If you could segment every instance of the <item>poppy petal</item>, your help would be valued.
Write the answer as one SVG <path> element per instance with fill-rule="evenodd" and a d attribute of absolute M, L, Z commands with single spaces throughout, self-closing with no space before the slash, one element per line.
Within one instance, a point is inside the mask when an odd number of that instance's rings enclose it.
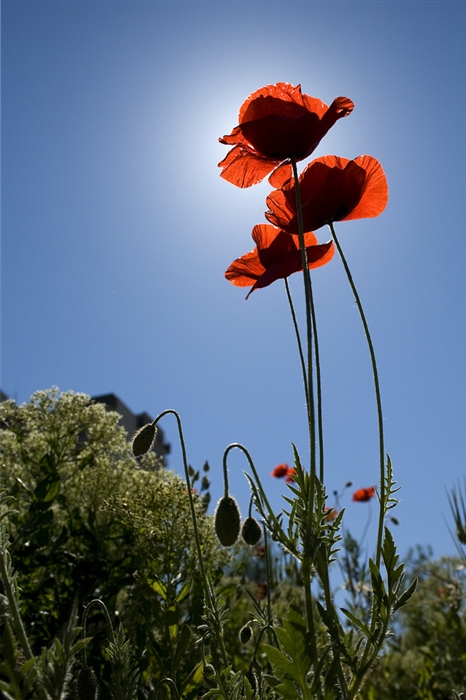
<path fill-rule="evenodd" d="M 242 256 L 234 261 L 225 272 L 226 279 L 236 286 L 242 286 L 240 287 L 250 286 L 258 280 L 265 271 L 264 267 L 260 262 L 257 248 L 252 251 Z"/>
<path fill-rule="evenodd" d="M 245 101 L 240 108 L 238 120 L 239 124 L 266 116 L 271 113 L 286 117 L 290 115 L 290 108 L 288 103 L 304 106 L 307 110 L 315 113 L 321 118 L 328 109 L 327 105 L 317 98 L 302 94 L 300 85 L 294 86 L 290 83 L 280 82 L 273 85 L 268 85 L 261 88 L 251 94 Z M 275 102 L 265 102 L 264 98 L 273 98 Z M 269 111 L 273 108 L 273 112 Z"/>
<path fill-rule="evenodd" d="M 220 174 L 222 178 L 241 188 L 247 188 L 262 181 L 277 165 L 279 161 L 266 159 L 255 154 L 241 145 L 237 145 L 232 149 L 222 161 L 218 164 L 222 169 Z"/>
<path fill-rule="evenodd" d="M 388 185 L 386 177 L 382 167 L 378 160 L 368 155 L 357 157 L 354 162 L 364 168 L 366 172 L 366 179 L 363 192 L 359 203 L 344 220 L 349 220 L 363 218 L 372 218 L 381 214 L 384 210 L 388 202 Z"/>
<path fill-rule="evenodd" d="M 277 166 L 268 179 L 270 185 L 275 188 L 282 188 L 288 180 L 292 178 L 293 173 L 292 166 L 289 162 L 286 161 Z"/>
<path fill-rule="evenodd" d="M 268 286 L 278 279 L 283 279 L 289 277 L 290 275 L 303 269 L 300 250 L 297 250 L 279 259 L 268 268 L 257 280 L 249 292 L 246 299 L 254 290 Z M 333 257 L 334 251 L 333 241 L 324 244 L 309 246 L 306 250 L 309 270 L 325 265 Z"/>
<path fill-rule="evenodd" d="M 248 187 L 259 182 L 280 164 L 291 159 L 299 161 L 309 156 L 336 121 L 351 112 L 354 106 L 353 102 L 345 97 L 337 97 L 329 107 L 319 99 L 302 94 L 300 85 L 294 86 L 288 83 L 278 83 L 274 85 L 267 85 L 251 94 L 242 105 L 239 112 L 238 124 L 231 133 L 219 139 L 221 143 L 233 146 L 233 149 L 219 165 L 222 169 L 221 177 L 240 187 Z M 284 172 L 277 172 L 271 180 L 273 186 L 283 186 L 285 179 Z"/>
<path fill-rule="evenodd" d="M 333 221 L 340 221 L 378 216 L 385 209 L 388 199 L 388 186 L 384 172 L 379 162 L 371 156 L 361 156 L 353 160 L 334 156 L 326 156 L 316 159 L 305 168 L 299 178 L 301 195 L 304 230 L 315 230 Z M 266 213 L 267 220 L 288 233 L 296 234 L 298 230 L 294 182 L 290 179 L 280 188 L 272 192 L 267 198 L 266 202 L 269 209 Z"/>

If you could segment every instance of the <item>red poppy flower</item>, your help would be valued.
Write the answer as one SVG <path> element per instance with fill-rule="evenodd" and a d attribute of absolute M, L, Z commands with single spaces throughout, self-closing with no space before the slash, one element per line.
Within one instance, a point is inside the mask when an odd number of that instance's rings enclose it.
<path fill-rule="evenodd" d="M 258 600 L 262 600 L 266 598 L 268 590 L 268 586 L 267 582 L 259 582 L 257 583 L 256 584 L 256 596 Z"/>
<path fill-rule="evenodd" d="M 297 474 L 296 473 L 296 471 L 294 467 L 289 467 L 291 468 L 288 468 L 285 480 L 288 483 L 292 483 L 294 482 L 293 475 Z"/>
<path fill-rule="evenodd" d="M 366 502 L 375 496 L 375 487 L 369 487 L 367 488 L 361 488 L 353 493 L 352 500 L 356 502 Z"/>
<path fill-rule="evenodd" d="M 255 226 L 252 232 L 252 237 L 256 243 L 256 248 L 252 251 L 235 260 L 229 267 L 225 273 L 225 277 L 236 286 L 252 286 L 246 298 L 256 289 L 266 287 L 276 280 L 286 277 L 303 269 L 300 250 L 297 236 L 292 236 L 268 224 L 260 224 Z M 334 247 L 332 242 L 318 245 L 314 234 L 310 232 L 304 235 L 309 270 L 325 265 L 333 256 Z"/>
<path fill-rule="evenodd" d="M 334 521 L 337 517 L 339 513 L 334 509 L 336 508 L 325 507 L 325 512 L 324 519 L 326 522 L 330 522 Z"/>
<path fill-rule="evenodd" d="M 329 107 L 318 99 L 301 93 L 301 85 L 295 86 L 288 83 L 279 83 L 263 87 L 250 95 L 240 108 L 238 120 L 239 124 L 231 133 L 218 140 L 222 143 L 235 146 L 219 164 L 222 169 L 221 176 L 228 181 L 242 188 L 258 183 L 282 163 L 293 157 L 299 162 L 311 154 L 328 131 L 339 118 L 349 115 L 355 104 L 346 97 L 337 97 Z"/>
<path fill-rule="evenodd" d="M 280 464 L 275 467 L 271 473 L 271 477 L 272 476 L 276 478 L 280 478 L 285 477 L 287 473 L 289 468 L 287 464 Z"/>
<path fill-rule="evenodd" d="M 313 231 L 331 222 L 376 217 L 385 209 L 388 199 L 388 187 L 385 175 L 381 165 L 375 158 L 365 155 L 352 160 L 335 156 L 327 156 L 316 159 L 306 167 L 299 178 L 304 226 L 305 231 Z M 266 200 L 269 209 L 265 217 L 272 223 L 288 233 L 298 234 L 294 180 L 290 179 L 281 188 L 273 191 Z"/>

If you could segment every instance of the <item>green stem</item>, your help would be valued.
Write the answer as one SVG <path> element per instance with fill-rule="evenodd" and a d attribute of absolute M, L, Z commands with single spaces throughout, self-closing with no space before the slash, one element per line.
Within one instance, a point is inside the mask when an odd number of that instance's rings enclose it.
<path fill-rule="evenodd" d="M 17 600 L 15 583 L 13 579 L 9 554 L 6 548 L 2 548 L 0 556 L 0 577 L 3 583 L 6 597 L 8 601 L 9 610 L 13 620 L 15 631 L 22 648 L 25 657 L 28 661 L 33 658 L 33 653 L 27 635 L 22 619 Z"/>
<path fill-rule="evenodd" d="M 323 429 L 322 398 L 321 373 L 319 349 L 316 318 L 314 301 L 312 296 L 311 301 L 312 327 L 313 331 L 316 381 L 317 415 L 319 454 L 319 479 L 322 485 L 324 481 L 324 462 Z"/>
<path fill-rule="evenodd" d="M 382 543 L 383 539 L 383 528 L 385 512 L 385 458 L 384 435 L 383 418 L 379 378 L 374 348 L 369 329 L 360 298 L 356 288 L 347 262 L 338 239 L 332 221 L 329 225 L 333 238 L 341 259 L 350 285 L 355 299 L 363 326 L 370 355 L 375 393 L 377 412 L 379 443 L 379 473 L 380 485 L 379 504 L 380 502 L 376 551 L 376 564 L 380 569 Z"/>
<path fill-rule="evenodd" d="M 375 353 L 369 329 L 360 298 L 356 288 L 347 262 L 335 232 L 332 221 L 329 226 L 336 246 L 343 264 L 349 283 L 353 293 L 363 326 L 370 355 L 375 393 L 377 412 L 379 443 L 379 476 L 380 482 L 378 527 L 376 547 L 376 566 L 380 570 L 383 536 L 383 527 L 386 501 L 385 484 L 385 456 L 384 439 L 383 418 L 380 387 Z M 361 660 L 360 671 L 349 690 L 348 696 L 349 700 L 355 697 L 361 684 L 365 673 L 377 655 L 382 642 L 376 643 L 367 641 L 365 649 Z M 370 630 L 374 632 L 377 624 L 375 602 L 373 600 Z M 371 645 L 374 649 L 371 655 L 370 651 Z M 385 638 L 379 636 L 379 641 Z"/>
<path fill-rule="evenodd" d="M 303 271 L 306 317 L 307 345 L 308 413 L 309 432 L 310 442 L 310 465 L 309 492 L 307 504 L 307 516 L 305 528 L 302 536 L 303 546 L 302 573 L 305 591 L 305 600 L 306 614 L 314 665 L 318 663 L 317 644 L 311 589 L 312 578 L 311 559 L 311 543 L 313 536 L 313 521 L 315 505 L 316 449 L 315 407 L 314 398 L 313 347 L 313 334 L 315 342 L 316 325 L 310 274 L 308 264 L 304 234 L 304 226 L 299 178 L 295 159 L 291 159 L 295 188 L 298 235 Z M 320 369 L 316 366 L 316 376 L 319 376 L 319 390 L 318 401 L 321 406 L 320 383 Z M 323 478 L 323 460 L 321 455 L 320 471 L 321 481 Z M 321 409 L 319 409 L 320 438 L 322 438 L 321 417 Z M 322 693 L 318 687 L 319 698 Z M 322 454 L 322 442 L 319 448 Z"/>
<path fill-rule="evenodd" d="M 292 299 L 288 281 L 288 277 L 284 279 L 287 297 L 289 305 L 298 348 L 305 393 L 306 406 L 308 406 L 310 402 L 306 365 L 297 319 Z"/>
<path fill-rule="evenodd" d="M 296 160 L 291 158 L 295 188 L 296 207 L 298 230 L 298 235 L 303 271 L 306 317 L 307 341 L 307 375 L 308 395 L 307 410 L 309 431 L 310 449 L 310 466 L 311 482 L 313 483 L 316 470 L 316 451 L 315 418 L 314 391 L 312 352 L 313 348 L 312 335 L 312 290 L 308 264 L 304 234 L 304 229 L 299 178 L 297 169 Z M 310 488 L 310 497 L 313 497 L 313 487 Z M 309 504 L 311 507 L 312 499 Z"/>
<path fill-rule="evenodd" d="M 182 454 L 182 458 L 184 469 L 191 515 L 192 520 L 196 547 L 199 563 L 199 567 L 207 606 L 212 610 L 217 611 L 216 602 L 210 585 L 208 579 L 204 564 L 202 549 L 193 496 L 192 494 L 186 448 L 180 416 L 177 412 L 171 409 L 167 409 L 160 414 L 153 422 L 155 426 L 165 415 L 170 414 L 174 415 L 177 423 Z M 228 658 L 221 633 L 219 633 L 216 640 L 219 646 L 222 661 L 225 666 L 228 664 Z"/>

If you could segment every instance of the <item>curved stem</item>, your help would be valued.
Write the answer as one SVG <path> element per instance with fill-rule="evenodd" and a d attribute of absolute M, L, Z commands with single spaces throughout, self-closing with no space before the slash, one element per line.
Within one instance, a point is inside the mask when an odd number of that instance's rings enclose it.
<path fill-rule="evenodd" d="M 286 292 L 289 305 L 298 348 L 305 393 L 306 405 L 309 405 L 310 400 L 309 395 L 309 389 L 307 375 L 306 365 L 297 319 L 292 299 L 288 281 L 288 278 L 284 278 Z"/>
<path fill-rule="evenodd" d="M 380 567 L 384 520 L 385 512 L 385 459 L 384 436 L 383 418 L 380 387 L 375 353 L 369 329 L 360 298 L 356 288 L 347 262 L 335 232 L 333 223 L 329 223 L 330 230 L 341 259 L 350 285 L 355 299 L 363 326 L 370 355 L 375 393 L 377 412 L 379 443 L 379 467 L 380 489 L 379 500 L 380 504 L 376 551 L 376 563 L 378 568 Z"/>
<path fill-rule="evenodd" d="M 374 348 L 368 326 L 359 295 L 356 288 L 347 262 L 335 232 L 332 221 L 329 225 L 333 238 L 341 259 L 356 302 L 363 326 L 370 355 L 375 393 L 377 413 L 379 440 L 379 467 L 380 477 L 379 513 L 376 549 L 376 567 L 380 569 L 382 550 L 384 520 L 386 503 L 385 472 L 385 456 L 384 439 L 383 418 L 379 380 Z M 348 695 L 349 700 L 355 697 L 369 664 L 375 659 L 382 643 L 373 643 L 374 648 L 371 656 L 369 640 L 367 640 L 361 663 L 362 673 L 355 679 Z M 371 631 L 374 632 L 377 623 L 376 616 L 375 604 L 373 601 L 372 606 Z"/>
<path fill-rule="evenodd" d="M 172 409 L 167 409 L 157 416 L 153 423 L 155 425 L 166 415 L 171 413 L 175 417 L 177 424 L 182 452 L 182 458 L 189 501 L 191 517 L 193 525 L 194 535 L 199 563 L 199 567 L 207 606 L 212 610 L 217 611 L 216 604 L 204 565 L 201 543 L 192 491 L 189 474 L 189 468 L 185 443 L 180 416 L 177 412 Z M 217 642 L 219 646 L 223 662 L 226 666 L 228 659 L 222 636 L 218 634 Z"/>

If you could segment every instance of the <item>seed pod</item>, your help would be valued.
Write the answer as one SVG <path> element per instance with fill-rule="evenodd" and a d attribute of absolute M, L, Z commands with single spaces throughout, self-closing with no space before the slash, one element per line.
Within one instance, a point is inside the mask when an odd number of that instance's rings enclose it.
<path fill-rule="evenodd" d="M 243 523 L 241 533 L 243 539 L 246 544 L 251 546 L 255 546 L 261 539 L 262 535 L 262 531 L 261 527 L 259 523 L 256 519 L 252 517 L 247 517 Z"/>
<path fill-rule="evenodd" d="M 144 425 L 135 435 L 132 442 L 132 449 L 134 456 L 138 457 L 149 452 L 155 440 L 157 429 L 152 423 Z"/>
<path fill-rule="evenodd" d="M 249 625 L 245 624 L 240 630 L 239 633 L 239 637 L 240 641 L 243 645 L 248 643 L 252 637 L 252 631 Z"/>
<path fill-rule="evenodd" d="M 99 684 L 98 679 L 93 669 L 93 668 L 85 666 L 78 674 L 77 687 L 78 696 L 79 700 L 97 700 L 99 693 Z"/>
<path fill-rule="evenodd" d="M 235 499 L 229 496 L 224 496 L 218 502 L 215 514 L 215 530 L 218 538 L 221 544 L 226 547 L 232 546 L 238 539 L 240 532 L 240 524 L 241 518 L 239 508 Z"/>
<path fill-rule="evenodd" d="M 215 674 L 215 670 L 212 664 L 208 663 L 204 665 L 203 672 L 204 676 L 209 677 L 214 676 Z"/>

